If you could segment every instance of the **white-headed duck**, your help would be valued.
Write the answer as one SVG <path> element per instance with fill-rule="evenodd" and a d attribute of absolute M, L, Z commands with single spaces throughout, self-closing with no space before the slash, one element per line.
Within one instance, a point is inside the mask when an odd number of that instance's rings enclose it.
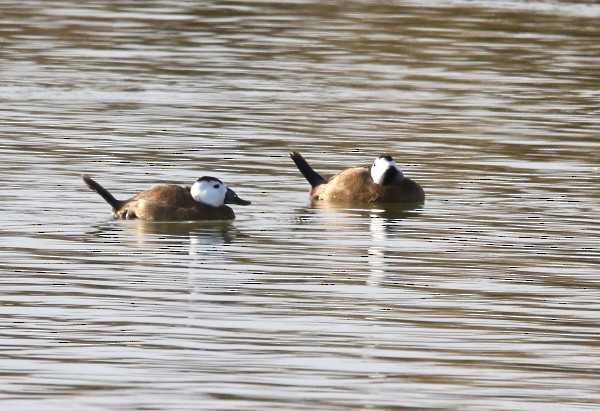
<path fill-rule="evenodd" d="M 213 220 L 228 220 L 235 219 L 234 211 L 224 204 L 250 205 L 250 201 L 243 200 L 223 182 L 217 178 L 206 176 L 199 178 L 191 187 L 184 187 L 172 184 L 161 184 L 144 191 L 127 200 L 118 200 L 103 187 L 87 175 L 82 175 L 83 180 L 89 187 L 100 195 L 113 209 L 112 214 L 115 219 L 137 219 L 153 221 Z"/>
<path fill-rule="evenodd" d="M 361 166 L 347 169 L 326 180 L 313 169 L 297 150 L 291 150 L 290 156 L 300 171 L 311 185 L 310 197 L 313 202 L 323 201 L 330 202 L 384 203 L 423 204 L 425 197 L 424 191 L 418 183 L 406 177 L 391 156 L 383 155 L 376 159 L 372 165 Z"/>

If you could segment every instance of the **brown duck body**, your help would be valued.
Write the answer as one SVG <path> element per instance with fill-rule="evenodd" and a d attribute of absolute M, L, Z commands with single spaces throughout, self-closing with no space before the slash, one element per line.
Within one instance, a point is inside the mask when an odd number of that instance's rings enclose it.
<path fill-rule="evenodd" d="M 83 180 L 90 188 L 102 196 L 113 208 L 112 214 L 115 219 L 138 219 L 152 221 L 212 220 L 228 220 L 235 219 L 234 211 L 226 205 L 216 207 L 198 202 L 192 197 L 189 187 L 184 187 L 172 184 L 164 184 L 155 186 L 138 194 L 127 200 L 117 200 L 103 187 L 89 177 L 84 175 Z"/>
<path fill-rule="evenodd" d="M 294 150 L 289 154 L 299 169 L 311 185 L 310 197 L 313 203 L 321 201 L 325 202 L 389 203 L 420 204 L 424 203 L 425 197 L 424 191 L 418 183 L 408 178 L 403 178 L 399 181 L 384 185 L 376 183 L 371 176 L 371 167 L 366 165 L 347 169 L 326 180 L 313 170 L 303 157 Z"/>
<path fill-rule="evenodd" d="M 382 203 L 424 203 L 424 192 L 419 184 L 408 178 L 404 178 L 400 183 L 392 185 L 384 185 L 376 184 L 371 177 L 370 173 L 369 166 L 363 166 L 345 170 L 338 174 L 332 177 L 324 183 L 318 185 L 312 188 L 310 194 L 311 200 L 316 201 L 322 200 L 326 201 L 349 202 Z"/>
<path fill-rule="evenodd" d="M 215 207 L 197 202 L 191 195 L 189 188 L 187 188 L 172 184 L 164 184 L 155 186 L 125 201 L 121 207 L 113 211 L 113 216 L 120 219 L 131 218 L 154 221 L 197 220 L 226 220 L 235 219 L 235 215 L 232 209 L 225 205 L 219 207 Z"/>

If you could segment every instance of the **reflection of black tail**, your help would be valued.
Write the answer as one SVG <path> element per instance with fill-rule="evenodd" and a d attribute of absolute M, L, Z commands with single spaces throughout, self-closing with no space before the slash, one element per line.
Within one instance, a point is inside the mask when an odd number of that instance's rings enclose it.
<path fill-rule="evenodd" d="M 103 187 L 95 181 L 86 175 L 82 175 L 82 178 L 87 185 L 89 187 L 100 195 L 105 201 L 111 205 L 113 209 L 119 209 L 123 202 L 116 199 Z"/>
<path fill-rule="evenodd" d="M 294 162 L 299 170 L 304 176 L 308 181 L 312 187 L 315 187 L 326 182 L 324 178 L 315 171 L 312 168 L 299 152 L 293 149 L 290 153 L 290 157 Z"/>

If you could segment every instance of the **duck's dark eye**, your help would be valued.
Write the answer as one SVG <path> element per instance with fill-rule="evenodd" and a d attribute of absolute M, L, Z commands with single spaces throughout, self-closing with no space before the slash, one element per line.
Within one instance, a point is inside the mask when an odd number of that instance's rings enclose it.
<path fill-rule="evenodd" d="M 218 184 L 216 184 L 212 186 L 216 189 L 220 188 L 220 185 Z"/>

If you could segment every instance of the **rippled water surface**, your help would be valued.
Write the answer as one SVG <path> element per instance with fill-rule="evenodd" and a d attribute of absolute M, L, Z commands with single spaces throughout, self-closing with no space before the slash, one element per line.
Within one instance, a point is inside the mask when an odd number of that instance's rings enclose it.
<path fill-rule="evenodd" d="M 195 409 L 431 409 L 450 410 L 595 409 L 600 406 L 600 194 L 600 25 L 600 7 L 594 1 L 454 1 L 208 2 L 160 1 L 26 1 L 0 4 L 0 179 L 1 350 L 0 403 L 3 409 L 110 410 Z M 80 173 L 88 173 L 122 199 L 162 181 L 188 185 L 201 175 L 219 176 L 253 205 L 235 208 L 237 220 L 227 223 L 151 223 L 111 220 L 109 206 L 81 182 Z M 312 207 L 308 200 L 308 185 L 286 154 L 295 147 L 324 175 L 371 161 L 383 152 L 393 155 L 405 173 L 425 187 L 427 202 L 421 209 Z"/>

